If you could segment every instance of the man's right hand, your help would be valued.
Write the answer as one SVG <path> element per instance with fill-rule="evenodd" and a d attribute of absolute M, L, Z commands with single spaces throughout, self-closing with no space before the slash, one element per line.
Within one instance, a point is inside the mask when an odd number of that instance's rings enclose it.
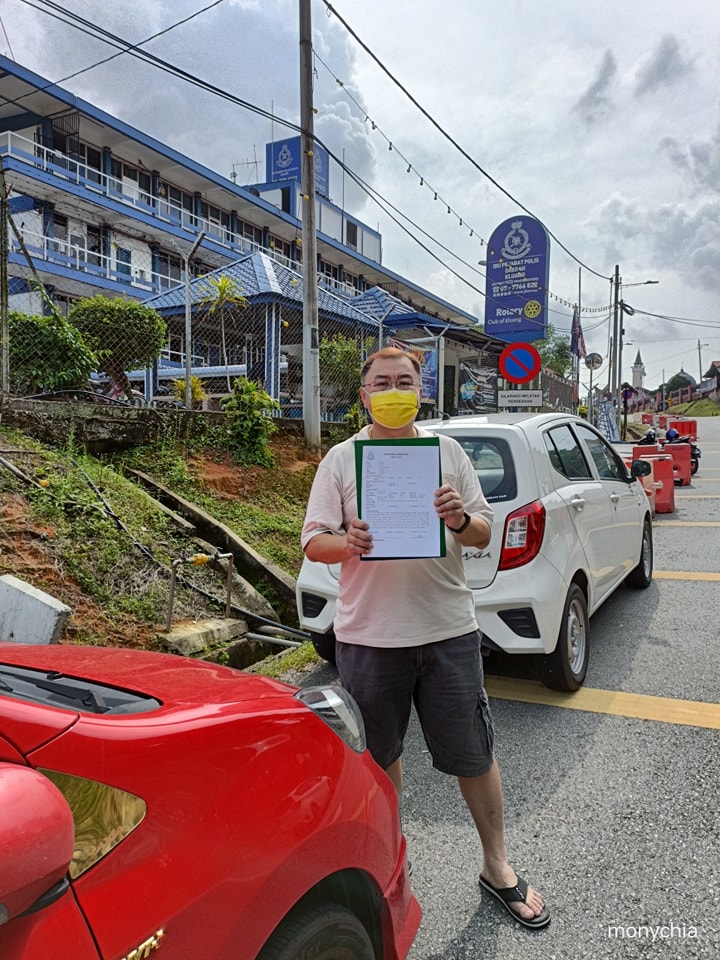
<path fill-rule="evenodd" d="M 355 517 L 350 523 L 346 534 L 348 554 L 352 556 L 362 556 L 370 553 L 372 549 L 372 537 L 369 531 L 369 526 L 367 522 Z"/>
<path fill-rule="evenodd" d="M 366 521 L 355 518 L 350 523 L 344 536 L 340 536 L 329 533 L 321 533 L 311 538 L 305 547 L 305 554 L 310 561 L 322 563 L 334 564 L 369 553 L 372 548 L 372 538 Z"/>

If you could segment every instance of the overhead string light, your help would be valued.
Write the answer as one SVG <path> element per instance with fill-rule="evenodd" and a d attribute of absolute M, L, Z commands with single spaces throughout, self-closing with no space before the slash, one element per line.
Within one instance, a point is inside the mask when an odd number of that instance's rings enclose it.
<path fill-rule="evenodd" d="M 365 123 L 370 122 L 371 130 L 378 133 L 386 141 L 388 152 L 394 152 L 402 162 L 407 164 L 406 173 L 415 173 L 419 175 L 419 186 L 428 189 L 433 195 L 433 200 L 440 200 L 447 210 L 447 215 L 454 215 L 458 220 L 458 226 L 468 228 L 468 237 L 476 239 L 482 247 L 487 247 L 487 241 L 481 236 L 476 234 L 474 228 L 467 224 L 465 218 L 456 212 L 448 202 L 443 198 L 442 194 L 429 184 L 424 176 L 419 174 L 414 164 L 399 150 L 397 146 L 383 131 L 377 122 L 365 110 L 342 79 L 335 77 L 330 68 L 316 52 L 316 58 L 334 79 L 338 87 L 342 89 L 345 96 L 350 100 Z M 559 296 L 548 290 L 548 296 L 565 307 L 574 309 L 575 305 L 565 298 Z M 585 307 L 581 305 L 580 310 L 581 314 L 590 314 L 603 312 L 608 310 L 607 305 L 600 307 Z M 482 261 L 477 265 L 484 265 Z"/>

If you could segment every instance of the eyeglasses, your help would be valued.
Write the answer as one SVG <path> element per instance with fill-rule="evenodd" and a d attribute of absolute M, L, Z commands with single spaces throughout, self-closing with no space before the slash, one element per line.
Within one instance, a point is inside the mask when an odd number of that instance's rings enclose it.
<path fill-rule="evenodd" d="M 369 392 L 379 392 L 388 390 L 394 387 L 401 391 L 413 391 L 418 389 L 419 385 L 411 375 L 402 375 L 395 378 L 379 376 L 361 385 Z"/>

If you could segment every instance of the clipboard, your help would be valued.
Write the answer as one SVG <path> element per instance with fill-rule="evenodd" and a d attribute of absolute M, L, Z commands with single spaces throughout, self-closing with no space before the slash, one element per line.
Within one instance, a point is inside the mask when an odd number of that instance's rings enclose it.
<path fill-rule="evenodd" d="M 434 492 L 442 483 L 440 455 L 440 441 L 438 437 L 420 437 L 397 440 L 389 439 L 355 441 L 355 461 L 358 517 L 369 522 L 374 547 L 370 554 L 361 556 L 360 560 L 441 558 L 446 556 L 445 526 L 433 508 Z"/>

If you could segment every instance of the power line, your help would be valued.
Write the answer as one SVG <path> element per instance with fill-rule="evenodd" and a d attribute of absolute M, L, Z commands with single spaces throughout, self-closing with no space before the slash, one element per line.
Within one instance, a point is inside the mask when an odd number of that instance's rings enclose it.
<path fill-rule="evenodd" d="M 439 132 L 446 139 L 451 143 L 460 154 L 464 157 L 487 179 L 510 200 L 534 219 L 539 219 L 496 180 L 464 149 L 414 97 L 360 38 L 357 34 L 327 0 L 323 0 L 329 12 L 335 15 L 348 32 L 388 77 Z M 596 271 L 578 258 L 563 244 L 553 232 L 548 229 L 548 233 L 569 256 L 577 263 L 596 276 L 609 281 L 610 277 Z"/>
<path fill-rule="evenodd" d="M 21 0 L 27 5 L 118 49 L 117 53 L 87 66 L 59 80 L 49 82 L 44 89 L 73 78 L 126 53 L 212 94 L 220 97 L 296 132 L 300 132 L 300 127 L 199 78 L 161 58 L 140 49 L 142 45 L 199 15 L 224 1 L 217 0 L 180 21 L 137 43 L 133 44 L 92 22 L 63 8 L 52 0 Z M 484 298 L 494 302 L 485 292 L 455 270 L 403 225 L 391 211 L 395 212 L 437 245 L 476 273 L 480 273 L 459 255 L 454 253 L 438 241 L 368 184 L 329 149 L 319 138 L 315 137 L 317 143 L 322 146 L 335 161 L 380 208 L 398 226 L 429 255 L 454 276 Z M 56 12 L 50 12 L 43 7 L 50 8 Z"/>
<path fill-rule="evenodd" d="M 418 179 L 419 186 L 433 195 L 434 201 L 447 208 L 447 213 L 457 219 L 459 227 L 468 230 L 468 239 L 475 236 L 481 247 L 487 247 L 487 242 L 468 221 L 465 215 L 461 216 L 404 154 L 395 141 L 384 132 L 376 121 L 372 119 L 349 89 L 346 83 L 336 75 L 316 52 L 314 56 L 334 79 L 345 95 L 364 117 L 365 122 L 370 121 L 371 129 L 383 138 L 388 147 L 407 167 L 406 174 L 414 174 Z M 432 236 L 431 239 L 475 273 L 479 273 L 474 266 L 441 244 Z M 547 296 L 568 307 L 574 306 L 570 301 L 547 289 Z M 581 311 L 585 314 L 602 312 L 607 309 L 605 305 L 601 308 L 581 307 Z M 404 217 L 427 237 L 431 236 L 404 214 L 398 211 Z"/>
<path fill-rule="evenodd" d="M 25 4 L 89 35 L 119 49 L 120 53 L 128 53 L 132 56 L 210 93 L 244 108 L 264 118 L 296 132 L 301 132 L 299 124 L 285 120 L 270 112 L 238 97 L 146 51 L 139 49 L 141 45 L 168 31 L 170 27 L 137 43 L 133 44 L 87 20 L 67 10 L 49 0 L 20 0 Z M 107 61 L 102 59 L 66 77 L 48 83 L 43 89 L 47 89 L 90 70 Z M 14 100 L 6 102 L 17 103 L 31 94 L 26 94 Z M 45 6 L 55 8 L 59 13 L 52 13 L 42 8 Z M 215 6 L 224 0 L 216 0 L 209 6 Z M 197 16 L 202 10 L 191 16 Z"/>
<path fill-rule="evenodd" d="M 634 308 L 634 315 L 641 315 L 676 323 L 683 324 L 693 325 L 709 329 L 718 329 L 718 325 L 716 321 L 708 321 L 689 318 L 676 317 L 672 316 L 653 313 Z"/>

